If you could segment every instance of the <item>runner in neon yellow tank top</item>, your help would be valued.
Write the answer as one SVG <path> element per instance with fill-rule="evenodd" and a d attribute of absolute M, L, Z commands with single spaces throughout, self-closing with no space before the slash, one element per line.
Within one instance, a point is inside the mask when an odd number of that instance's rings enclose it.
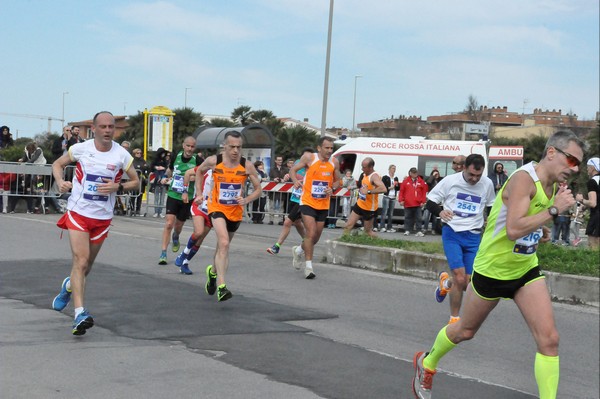
<path fill-rule="evenodd" d="M 495 200 L 479 250 L 474 263 L 474 272 L 463 302 L 463 314 L 459 321 L 440 330 L 430 352 L 417 352 L 412 360 L 415 370 L 412 388 L 416 398 L 431 399 L 432 382 L 439 361 L 461 341 L 472 339 L 487 317 L 502 298 L 513 299 L 533 334 L 537 349 L 534 368 L 540 399 L 555 399 L 557 394 L 559 377 L 558 336 L 551 301 L 543 274 L 539 268 L 536 252 L 538 244 L 549 240 L 549 229 L 544 226 L 560 213 L 574 205 L 575 200 L 570 190 L 564 186 L 557 190 L 557 183 L 565 182 L 578 171 L 583 155 L 584 143 L 570 131 L 559 131 L 548 139 L 541 162 L 527 164 L 513 174 Z"/>

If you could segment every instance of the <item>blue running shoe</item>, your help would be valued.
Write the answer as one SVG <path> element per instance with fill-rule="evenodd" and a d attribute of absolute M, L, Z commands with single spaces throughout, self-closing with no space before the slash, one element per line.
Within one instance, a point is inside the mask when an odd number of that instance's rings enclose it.
<path fill-rule="evenodd" d="M 187 275 L 191 275 L 194 273 L 189 269 L 188 264 L 183 263 L 180 269 L 180 271 L 181 273 Z"/>
<path fill-rule="evenodd" d="M 57 311 L 61 311 L 67 306 L 70 301 L 71 295 L 71 291 L 67 289 L 67 284 L 70 280 L 70 277 L 66 277 L 63 281 L 60 292 L 54 299 L 52 303 L 52 308 Z"/>
<path fill-rule="evenodd" d="M 183 252 L 176 257 L 175 262 L 174 262 L 177 267 L 181 267 L 182 266 L 184 261 L 186 258 L 186 254 Z"/>
<path fill-rule="evenodd" d="M 74 319 L 73 324 L 72 335 L 84 335 L 87 329 L 92 328 L 94 324 L 94 321 L 92 317 L 88 312 L 86 308 Z"/>

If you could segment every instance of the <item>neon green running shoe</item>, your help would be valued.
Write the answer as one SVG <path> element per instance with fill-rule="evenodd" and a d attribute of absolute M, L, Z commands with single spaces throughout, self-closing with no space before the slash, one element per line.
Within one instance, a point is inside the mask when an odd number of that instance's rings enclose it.
<path fill-rule="evenodd" d="M 232 294 L 227 288 L 225 284 L 223 284 L 218 287 L 218 300 L 219 302 L 224 301 L 229 299 L 233 296 Z"/>
<path fill-rule="evenodd" d="M 206 273 L 207 279 L 205 287 L 205 289 L 208 295 L 214 295 L 217 289 L 216 282 L 217 275 L 212 272 L 212 265 L 208 265 L 206 269 Z"/>

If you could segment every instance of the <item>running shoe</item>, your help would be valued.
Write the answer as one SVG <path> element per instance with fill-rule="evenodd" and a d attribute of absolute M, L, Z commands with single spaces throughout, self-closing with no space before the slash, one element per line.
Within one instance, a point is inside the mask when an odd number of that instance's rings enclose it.
<path fill-rule="evenodd" d="M 433 371 L 426 369 L 423 365 L 423 359 L 429 354 L 424 352 L 418 352 L 414 355 L 413 362 L 413 366 L 415 370 L 415 375 L 412 382 L 413 393 L 417 399 L 431 399 L 431 394 L 433 377 L 437 371 Z"/>
<path fill-rule="evenodd" d="M 305 266 L 304 274 L 306 279 L 314 279 L 316 276 L 313 269 L 311 268 L 306 268 Z"/>
<path fill-rule="evenodd" d="M 161 265 L 166 265 L 167 263 L 167 258 L 166 251 L 162 251 L 162 252 L 159 258 L 158 264 Z"/>
<path fill-rule="evenodd" d="M 186 258 L 186 254 L 182 251 L 176 258 L 174 262 L 177 267 L 181 267 L 182 266 L 184 261 Z"/>
<path fill-rule="evenodd" d="M 279 253 L 280 247 L 276 244 L 266 250 L 269 253 L 273 255 L 277 255 Z"/>
<path fill-rule="evenodd" d="M 227 288 L 225 284 L 222 284 L 222 285 L 218 287 L 218 296 L 217 294 L 218 300 L 219 302 L 228 300 L 229 299 L 233 296 L 232 294 Z"/>
<path fill-rule="evenodd" d="M 385 230 L 389 233 L 395 233 L 396 231 L 396 230 L 392 228 L 390 229 Z"/>
<path fill-rule="evenodd" d="M 294 246 L 292 247 L 293 261 L 293 266 L 296 270 L 300 270 L 301 266 L 301 260 L 302 262 L 301 255 L 298 255 L 296 251 L 298 247 L 299 246 Z"/>
<path fill-rule="evenodd" d="M 92 328 L 94 324 L 94 321 L 92 317 L 85 308 L 74 320 L 73 323 L 72 335 L 84 335 L 87 329 Z"/>
<path fill-rule="evenodd" d="M 573 246 L 578 246 L 580 244 L 581 240 L 581 238 L 577 238 L 575 239 L 574 239 L 572 243 L 573 243 Z"/>
<path fill-rule="evenodd" d="M 181 274 L 190 275 L 191 275 L 194 273 L 189 269 L 188 264 L 184 263 L 183 263 L 180 268 L 180 270 Z"/>
<path fill-rule="evenodd" d="M 174 234 L 172 236 L 172 242 L 173 240 L 172 247 L 172 251 L 174 252 L 178 252 L 180 248 L 180 244 L 179 237 Z"/>
<path fill-rule="evenodd" d="M 70 277 L 66 277 L 63 281 L 61 286 L 61 290 L 59 294 L 55 297 L 52 303 L 52 308 L 57 311 L 62 311 L 68 304 L 70 300 L 71 296 L 71 291 L 67 289 L 67 284 L 70 280 Z"/>
<path fill-rule="evenodd" d="M 217 275 L 212 272 L 212 265 L 208 265 L 206 269 L 206 273 L 207 279 L 205 287 L 206 292 L 210 295 L 214 295 L 215 292 L 217 287 L 216 286 L 216 281 Z"/>
<path fill-rule="evenodd" d="M 416 233 L 415 236 L 419 237 L 423 237 L 426 235 L 422 232 L 420 231 Z"/>
<path fill-rule="evenodd" d="M 439 281 L 438 286 L 435 291 L 435 298 L 438 303 L 442 303 L 446 297 L 450 289 L 446 289 L 444 285 L 447 280 L 449 279 L 449 274 L 444 271 L 439 273 Z"/>
<path fill-rule="evenodd" d="M 410 232 L 409 231 L 405 231 L 404 235 L 407 236 L 411 235 L 410 234 Z"/>

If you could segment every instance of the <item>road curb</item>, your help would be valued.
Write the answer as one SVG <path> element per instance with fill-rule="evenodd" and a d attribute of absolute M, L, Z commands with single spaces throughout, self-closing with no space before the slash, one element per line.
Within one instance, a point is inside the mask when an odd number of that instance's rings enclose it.
<path fill-rule="evenodd" d="M 335 240 L 327 240 L 327 262 L 333 264 L 399 274 L 409 275 L 426 279 L 436 279 L 440 271 L 447 270 L 447 264 L 445 256 L 390 248 L 373 247 L 359 244 L 345 243 Z M 600 279 L 594 277 L 570 275 L 551 272 L 545 272 L 547 284 L 551 295 L 554 300 L 599 307 L 600 303 Z"/>

